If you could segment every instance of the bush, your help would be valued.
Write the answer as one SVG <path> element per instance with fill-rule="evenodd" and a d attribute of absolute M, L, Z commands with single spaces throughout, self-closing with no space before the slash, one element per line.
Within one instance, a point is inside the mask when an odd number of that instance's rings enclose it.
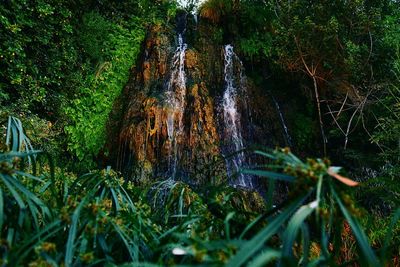
<path fill-rule="evenodd" d="M 186 184 L 168 180 L 152 186 L 150 190 L 139 188 L 126 181 L 112 170 L 93 171 L 78 178 L 53 166 L 50 161 L 42 161 L 41 172 L 34 176 L 20 169 L 36 171 L 40 158 L 36 157 L 31 166 L 23 159 L 38 153 L 12 151 L 0 154 L 0 234 L 8 238 L 2 240 L 0 254 L 3 265 L 59 265 L 74 266 L 150 262 L 165 264 L 199 264 L 239 266 L 247 262 L 254 266 L 263 266 L 269 262 L 276 262 L 280 265 L 317 264 L 333 266 L 357 262 L 366 266 L 379 266 L 399 252 L 395 250 L 398 239 L 391 237 L 400 230 L 394 227 L 400 216 L 399 210 L 391 221 L 374 221 L 373 227 L 368 230 L 373 246 L 369 242 L 357 219 L 364 212 L 356 207 L 348 192 L 348 186 L 357 186 L 356 182 L 338 174 L 339 168 L 330 166 L 329 160 L 309 159 L 305 163 L 290 153 L 288 148 L 270 153 L 259 151 L 255 153 L 271 160 L 271 164 L 242 171 L 247 174 L 270 178 L 270 191 L 277 180 L 293 184 L 287 199 L 275 204 L 273 194 L 267 193 L 266 205 L 255 193 L 224 187 L 219 188 L 207 187 L 197 192 Z M 18 124 L 11 124 L 11 133 L 18 133 Z M 11 138 L 22 138 L 28 142 L 22 131 Z"/>
<path fill-rule="evenodd" d="M 93 159 L 104 145 L 106 137 L 105 129 L 106 123 L 114 101 L 128 81 L 130 68 L 135 61 L 139 51 L 145 33 L 139 21 L 133 21 L 127 28 L 109 21 L 97 13 L 90 13 L 84 17 L 84 24 L 82 28 L 83 34 L 85 36 L 83 44 L 90 53 L 90 58 L 95 61 L 98 61 L 98 66 L 96 72 L 87 77 L 72 103 L 65 108 L 65 112 L 70 122 L 65 128 L 68 138 L 68 150 L 75 154 L 79 160 L 83 160 L 90 165 Z"/>

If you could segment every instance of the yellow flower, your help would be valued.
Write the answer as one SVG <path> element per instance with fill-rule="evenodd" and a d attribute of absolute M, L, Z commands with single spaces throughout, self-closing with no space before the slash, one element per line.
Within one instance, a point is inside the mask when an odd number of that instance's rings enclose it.
<path fill-rule="evenodd" d="M 93 252 L 89 252 L 84 254 L 83 253 L 80 257 L 82 261 L 82 262 L 87 263 L 91 263 L 89 262 L 93 261 L 94 257 Z"/>
<path fill-rule="evenodd" d="M 56 250 L 56 245 L 53 243 L 48 242 L 44 242 L 41 246 L 42 250 L 46 252 L 55 252 Z"/>

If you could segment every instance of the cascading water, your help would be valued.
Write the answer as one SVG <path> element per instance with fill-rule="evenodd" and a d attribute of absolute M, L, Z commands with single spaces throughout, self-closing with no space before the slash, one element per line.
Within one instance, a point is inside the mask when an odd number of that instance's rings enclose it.
<path fill-rule="evenodd" d="M 184 63 L 185 61 L 185 56 L 187 45 L 184 41 L 181 32 L 178 36 L 178 45 L 175 51 L 172 61 L 171 73 L 170 78 L 167 84 L 166 96 L 167 116 L 167 129 L 168 137 L 172 145 L 172 151 L 170 151 L 169 164 L 168 170 L 172 178 L 175 179 L 178 157 L 178 144 L 184 133 L 184 124 L 183 120 L 186 103 L 186 76 Z"/>
<path fill-rule="evenodd" d="M 268 116 L 274 108 L 273 102 L 269 100 L 265 92 L 244 75 L 245 71 L 239 59 L 235 54 L 231 45 L 221 47 L 208 37 L 211 25 L 205 20 L 200 20 L 197 28 L 189 13 L 179 10 L 175 19 L 175 33 L 171 34 L 172 27 L 161 27 L 157 25 L 150 27 L 144 43 L 142 53 L 121 96 L 116 101 L 111 118 L 121 117 L 117 120 L 110 120 L 110 135 L 105 151 L 109 151 L 111 164 L 127 178 L 144 184 L 151 181 L 156 177 L 169 178 L 173 181 L 180 180 L 196 186 L 208 184 L 211 176 L 216 184 L 224 183 L 228 177 L 231 185 L 252 188 L 257 185 L 257 179 L 250 175 L 240 174 L 240 169 L 258 163 L 258 158 L 249 156 L 244 152 L 239 152 L 252 141 L 267 146 L 277 143 L 272 139 L 276 130 L 280 132 L 279 118 L 273 114 L 273 118 Z M 194 43 L 194 47 L 189 47 L 187 39 Z M 227 161 L 221 162 L 221 157 L 225 157 Z"/>
<path fill-rule="evenodd" d="M 244 143 L 241 131 L 242 130 L 241 121 L 241 117 L 237 107 L 238 97 L 238 91 L 245 91 L 243 80 L 243 68 L 241 62 L 234 52 L 232 45 L 226 45 L 224 48 L 224 70 L 225 90 L 223 95 L 222 104 L 224 127 L 224 139 L 227 144 L 227 148 L 224 150 L 226 155 L 237 152 L 233 157 L 228 159 L 227 162 L 228 173 L 231 178 L 233 174 L 238 173 L 237 181 L 232 181 L 233 184 L 237 184 L 244 187 L 253 187 L 251 178 L 239 172 L 240 168 L 244 167 L 245 161 L 245 156 L 243 152 L 238 152 L 244 148 Z M 236 75 L 235 70 L 235 62 L 240 63 L 240 71 L 239 76 Z M 239 83 L 235 82 L 239 77 Z"/>
<path fill-rule="evenodd" d="M 278 102 L 275 98 L 276 97 L 272 96 L 271 97 L 274 103 L 279 116 L 282 127 L 284 131 L 284 135 L 286 142 L 289 147 L 292 147 L 292 142 L 291 137 L 289 134 L 288 128 L 282 112 L 280 106 Z"/>

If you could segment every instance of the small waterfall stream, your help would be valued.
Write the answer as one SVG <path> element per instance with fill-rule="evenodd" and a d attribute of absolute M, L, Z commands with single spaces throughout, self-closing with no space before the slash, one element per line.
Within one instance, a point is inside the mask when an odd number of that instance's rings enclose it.
<path fill-rule="evenodd" d="M 232 181 L 233 183 L 244 187 L 248 187 L 252 188 L 252 183 L 251 178 L 239 172 L 242 167 L 244 167 L 245 161 L 245 156 L 243 152 L 237 152 L 244 149 L 244 143 L 242 135 L 241 116 L 238 110 L 237 104 L 239 91 L 245 91 L 243 80 L 243 76 L 244 78 L 242 63 L 234 52 L 232 45 L 226 45 L 224 48 L 224 71 L 225 89 L 222 100 L 222 105 L 224 125 L 224 139 L 227 146 L 225 153 L 225 157 L 231 154 L 236 153 L 235 155 L 227 159 L 227 165 L 228 173 L 232 180 L 234 174 L 238 173 L 236 181 Z M 240 72 L 238 76 L 235 71 L 235 63 L 240 63 Z"/>
<path fill-rule="evenodd" d="M 288 129 L 286 122 L 284 118 L 283 112 L 281 110 L 280 106 L 278 102 L 275 98 L 275 97 L 271 95 L 271 97 L 275 105 L 276 109 L 278 113 L 281 124 L 284 131 L 284 135 L 286 143 L 287 146 L 292 147 L 292 140 L 290 135 Z"/>
<path fill-rule="evenodd" d="M 182 33 L 178 33 L 178 45 L 172 59 L 171 74 L 167 83 L 165 104 L 167 108 L 167 129 L 168 137 L 172 145 L 172 151 L 170 151 L 169 164 L 168 171 L 172 178 L 175 179 L 178 159 L 178 145 L 182 138 L 184 138 L 184 123 L 183 119 L 186 105 L 186 76 L 184 63 L 187 46 L 183 39 Z"/>

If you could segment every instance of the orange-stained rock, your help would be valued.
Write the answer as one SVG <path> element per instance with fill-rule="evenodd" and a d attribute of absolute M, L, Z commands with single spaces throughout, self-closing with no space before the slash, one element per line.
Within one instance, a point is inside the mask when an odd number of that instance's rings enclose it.
<path fill-rule="evenodd" d="M 148 38 L 145 43 L 145 49 L 147 50 L 151 48 L 153 44 L 153 40 L 149 38 Z"/>
<path fill-rule="evenodd" d="M 116 151 L 116 168 L 122 172 L 127 179 L 137 179 L 141 181 L 148 181 L 164 175 L 173 157 L 177 156 L 177 168 L 189 178 L 192 183 L 199 184 L 206 183 L 212 180 L 220 182 L 227 180 L 225 163 L 222 156 L 220 146 L 220 129 L 221 116 L 218 112 L 218 97 L 222 94 L 224 86 L 224 59 L 221 51 L 222 47 L 211 43 L 208 33 L 199 24 L 200 36 L 195 47 L 186 50 L 185 58 L 186 88 L 173 88 L 178 98 L 183 95 L 184 110 L 173 110 L 165 102 L 167 89 L 166 84 L 171 73 L 172 57 L 176 47 L 175 33 L 171 34 L 168 28 L 157 25 L 151 28 L 145 41 L 141 57 L 121 97 L 120 103 L 121 115 L 118 134 L 112 148 Z M 274 112 L 273 105 L 266 104 L 265 97 L 265 92 L 248 83 L 248 91 L 251 96 L 251 115 L 253 119 L 262 121 L 266 114 L 270 115 Z M 184 127 L 182 133 L 173 140 L 168 135 L 168 125 L 173 124 L 175 131 L 181 121 Z M 256 134 L 262 136 L 266 129 L 277 130 L 273 123 L 266 123 L 260 127 L 254 127 Z M 247 104 L 245 98 L 241 98 L 238 104 L 242 110 Z M 168 124 L 168 117 L 175 118 Z M 275 117 L 274 121 L 279 123 L 279 118 Z"/>
<path fill-rule="evenodd" d="M 132 76 L 136 78 L 130 81 L 123 100 L 127 102 L 122 121 L 122 126 L 119 135 L 119 142 L 118 165 L 121 170 L 132 168 L 131 174 L 142 179 L 144 175 L 158 175 L 167 169 L 172 155 L 178 158 L 178 169 L 192 175 L 194 183 L 200 183 L 202 179 L 210 179 L 214 174 L 209 173 L 205 176 L 203 166 L 211 163 L 221 157 L 219 146 L 219 140 L 214 113 L 213 100 L 204 81 L 207 72 L 199 61 L 198 53 L 192 49 L 187 49 L 185 57 L 185 69 L 188 81 L 198 81 L 185 88 L 173 88 L 177 97 L 184 96 L 184 111 L 171 109 L 164 101 L 166 94 L 165 83 L 171 68 L 171 59 L 174 49 L 170 49 L 173 43 L 161 28 L 153 27 L 145 43 L 145 50 L 140 73 L 136 70 Z M 175 118 L 172 122 L 175 128 L 179 125 L 181 117 L 184 124 L 184 131 L 173 140 L 168 135 L 168 117 Z M 225 166 L 217 166 L 214 171 L 216 176 L 225 177 Z"/>
<path fill-rule="evenodd" d="M 143 65 L 143 78 L 145 83 L 149 82 L 149 81 L 151 77 L 151 67 L 150 62 L 144 62 Z"/>
<path fill-rule="evenodd" d="M 190 69 L 194 68 L 197 64 L 197 57 L 196 53 L 192 50 L 188 50 L 186 51 L 185 60 L 185 64 L 186 68 Z"/>

